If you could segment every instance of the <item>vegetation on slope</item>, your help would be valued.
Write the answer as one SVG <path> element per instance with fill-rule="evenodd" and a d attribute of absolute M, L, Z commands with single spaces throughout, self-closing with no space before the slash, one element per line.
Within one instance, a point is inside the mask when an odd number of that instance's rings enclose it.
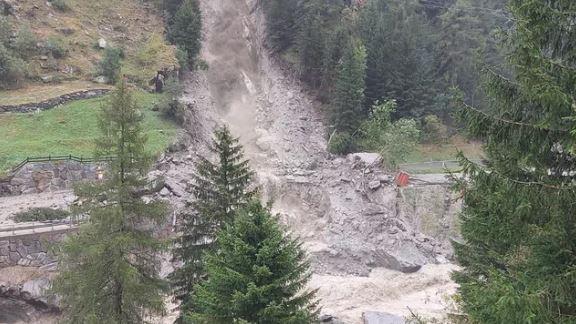
<path fill-rule="evenodd" d="M 11 82 L 0 87 L 22 87 L 24 80 L 51 82 L 66 80 L 90 80 L 100 73 L 98 65 L 105 53 L 104 49 L 99 47 L 99 40 L 104 38 L 107 47 L 117 47 L 123 50 L 125 63 L 127 68 L 123 71 L 131 81 L 144 86 L 159 70 L 165 68 L 172 69 L 178 65 L 175 48 L 166 44 L 163 39 L 164 25 L 160 12 L 154 5 L 138 0 L 125 0 L 121 1 L 105 0 L 94 1 L 84 0 L 63 0 L 48 2 L 40 0 L 28 0 L 15 3 L 11 14 L 4 16 L 0 12 L 0 28 L 8 37 L 0 37 L 0 44 L 4 38 L 4 47 L 13 52 L 11 66 L 17 65 L 23 69 L 21 82 Z M 16 32 L 16 38 L 11 37 L 12 32 Z M 0 56 L 2 55 L 2 45 L 0 45 Z M 0 67 L 4 63 L 0 57 Z"/>
<path fill-rule="evenodd" d="M 108 97 L 77 101 L 39 113 L 15 114 L 0 114 L 0 166 L 0 170 L 5 171 L 27 157 L 55 155 L 70 155 L 92 157 L 94 153 L 94 140 L 99 134 L 97 121 L 100 107 L 108 101 Z M 176 133 L 176 125 L 162 117 L 160 112 L 151 110 L 161 96 L 142 92 L 135 92 L 135 97 L 141 107 L 144 118 L 143 125 L 145 133 L 148 137 L 147 150 L 154 153 L 158 153 L 165 149 Z"/>

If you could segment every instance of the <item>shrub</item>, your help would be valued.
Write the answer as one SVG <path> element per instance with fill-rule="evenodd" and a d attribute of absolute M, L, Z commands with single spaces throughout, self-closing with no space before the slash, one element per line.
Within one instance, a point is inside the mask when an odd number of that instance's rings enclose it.
<path fill-rule="evenodd" d="M 16 222 L 46 221 L 49 220 L 59 220 L 64 219 L 70 215 L 69 212 L 61 209 L 43 208 L 33 208 L 23 212 L 18 213 L 13 216 L 13 220 Z"/>
<path fill-rule="evenodd" d="M 33 55 L 37 53 L 37 39 L 28 26 L 23 26 L 18 32 L 14 41 L 14 45 L 13 46 L 15 51 L 23 58 L 28 58 Z"/>
<path fill-rule="evenodd" d="M 444 143 L 448 140 L 448 129 L 436 115 L 426 115 L 422 121 L 422 129 L 423 141 L 429 143 L 433 143 L 437 144 Z"/>
<path fill-rule="evenodd" d="M 8 46 L 9 41 L 12 33 L 12 27 L 10 23 L 7 18 L 0 15 L 0 45 Z"/>
<path fill-rule="evenodd" d="M 69 51 L 69 46 L 65 39 L 59 36 L 50 36 L 46 42 L 46 49 L 54 58 L 58 59 L 63 58 L 67 56 Z"/>
<path fill-rule="evenodd" d="M 184 123 L 184 118 L 185 106 L 179 99 L 183 92 L 183 86 L 176 77 L 170 77 L 166 79 L 164 87 L 164 92 L 158 104 L 159 109 L 164 116 L 175 121 L 180 124 Z"/>
<path fill-rule="evenodd" d="M 105 49 L 104 55 L 99 63 L 98 68 L 100 74 L 104 76 L 108 79 L 109 83 L 114 83 L 117 81 L 121 66 L 121 61 L 124 56 L 123 49 L 109 47 Z"/>
<path fill-rule="evenodd" d="M 50 0 L 50 2 L 55 9 L 62 11 L 66 11 L 70 9 L 67 0 Z"/>
<path fill-rule="evenodd" d="M 360 129 L 361 138 L 360 141 L 361 147 L 366 150 L 373 150 L 380 153 L 384 163 L 390 167 L 394 167 L 399 163 L 405 161 L 409 154 L 415 150 L 420 134 L 416 121 L 411 119 L 401 119 L 396 121 L 392 121 L 391 116 L 396 110 L 396 102 L 393 100 L 381 104 L 376 101 L 369 119 L 363 123 Z"/>
<path fill-rule="evenodd" d="M 350 153 L 353 149 L 353 138 L 349 133 L 345 132 L 335 133 L 331 138 L 329 142 L 328 150 L 334 154 L 345 154 Z"/>
<path fill-rule="evenodd" d="M 181 71 L 185 71 L 189 69 L 189 63 L 188 52 L 184 49 L 180 48 L 182 47 L 177 46 L 176 52 L 175 54 L 179 64 L 180 70 Z"/>
<path fill-rule="evenodd" d="M 2 89 L 19 87 L 25 78 L 27 69 L 26 64 L 22 59 L 12 56 L 9 50 L 2 44 L 0 44 L 0 87 Z"/>

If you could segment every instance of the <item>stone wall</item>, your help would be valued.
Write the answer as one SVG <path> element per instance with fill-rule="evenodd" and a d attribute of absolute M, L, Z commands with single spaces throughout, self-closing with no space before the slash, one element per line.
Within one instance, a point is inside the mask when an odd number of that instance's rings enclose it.
<path fill-rule="evenodd" d="M 57 231 L 38 234 L 39 233 L 18 236 L 7 238 L 0 238 L 0 268 L 18 265 L 25 266 L 38 267 L 52 263 L 56 260 L 48 249 L 50 244 L 61 241 L 65 236 L 69 230 L 63 231 Z"/>
<path fill-rule="evenodd" d="M 45 110 L 50 109 L 55 107 L 75 100 L 86 99 L 102 96 L 110 91 L 110 89 L 94 89 L 92 90 L 88 90 L 80 91 L 69 94 L 64 95 L 44 101 L 37 103 L 29 103 L 18 105 L 0 105 L 0 113 L 12 112 L 23 113 L 33 112 L 39 110 Z"/>
<path fill-rule="evenodd" d="M 458 216 L 462 208 L 462 201 L 458 199 L 457 194 L 452 190 L 450 182 L 445 184 L 425 185 L 418 185 L 401 188 L 397 188 L 397 212 L 398 216 L 406 221 L 413 228 L 418 232 L 444 243 L 443 245 L 451 250 L 445 255 L 452 256 L 451 245 L 452 240 L 461 241 L 459 217 Z"/>
<path fill-rule="evenodd" d="M 93 181 L 97 179 L 99 169 L 103 170 L 107 167 L 105 163 L 82 163 L 74 161 L 52 161 L 50 162 L 39 162 L 27 164 L 15 173 L 7 178 L 0 181 L 0 196 L 40 193 L 48 191 L 54 191 L 72 188 L 74 184 L 80 181 Z"/>

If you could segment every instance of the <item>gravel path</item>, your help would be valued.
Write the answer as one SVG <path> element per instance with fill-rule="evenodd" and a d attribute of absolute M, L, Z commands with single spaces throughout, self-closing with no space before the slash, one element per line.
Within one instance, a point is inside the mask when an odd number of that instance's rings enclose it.
<path fill-rule="evenodd" d="M 0 226 L 5 225 L 13 224 L 13 221 L 9 218 L 16 213 L 37 207 L 46 207 L 62 209 L 67 209 L 70 203 L 74 201 L 75 197 L 72 191 L 65 190 L 63 191 L 49 192 L 38 194 L 23 195 L 4 197 L 0 197 Z"/>

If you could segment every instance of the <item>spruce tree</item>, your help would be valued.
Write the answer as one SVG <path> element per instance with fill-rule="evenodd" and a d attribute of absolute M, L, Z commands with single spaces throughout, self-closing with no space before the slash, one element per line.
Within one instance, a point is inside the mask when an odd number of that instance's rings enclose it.
<path fill-rule="evenodd" d="M 435 46 L 435 37 L 430 31 L 432 27 L 427 20 L 426 16 L 418 10 L 421 6 L 415 1 L 411 0 L 407 1 L 369 0 L 367 4 L 362 8 L 358 25 L 359 32 L 366 48 L 367 55 L 366 84 L 366 98 L 365 105 L 368 109 L 377 101 L 396 100 L 399 106 L 393 117 L 421 117 L 430 112 L 434 106 L 434 100 L 437 93 L 442 90 L 442 83 L 435 76 L 436 57 Z"/>
<path fill-rule="evenodd" d="M 284 324 L 293 323 L 302 324 L 314 322 L 318 314 L 317 303 L 314 299 L 315 291 L 304 290 L 310 277 L 309 263 L 299 241 L 286 235 L 268 209 L 264 208 L 259 202 L 253 201 L 244 209 L 239 212 L 234 222 L 221 231 L 218 236 L 219 249 L 206 255 L 207 280 L 202 282 L 193 297 L 194 312 L 186 315 L 187 321 L 191 323 L 233 323 L 237 322 L 254 323 Z"/>
<path fill-rule="evenodd" d="M 138 194 L 146 184 L 145 175 L 152 160 L 145 148 L 146 138 L 142 128 L 143 116 L 125 82 L 121 82 L 106 105 L 102 106 L 99 123 L 102 135 L 96 142 L 98 156 L 113 156 L 105 182 L 78 187 L 75 192 L 82 204 L 75 212 L 89 217 L 87 222 L 81 226 L 78 233 L 69 235 L 59 248 L 59 276 L 54 280 L 53 289 L 60 298 L 66 320 L 72 323 L 143 323 L 151 315 L 159 314 L 164 311 L 163 294 L 166 284 L 159 277 L 157 271 L 157 256 L 166 246 L 154 236 L 155 225 L 160 224 L 167 214 L 166 206 L 159 202 L 145 202 Z"/>
<path fill-rule="evenodd" d="M 190 67 L 194 67 L 196 59 L 201 49 L 202 27 L 202 17 L 199 5 L 198 0 L 184 0 L 170 22 L 168 28 L 167 37 L 169 41 L 176 45 L 187 53 Z"/>
<path fill-rule="evenodd" d="M 463 269 L 455 274 L 463 310 L 468 314 L 472 322 L 483 323 L 574 323 L 576 318 L 576 188 L 574 184 L 574 173 L 576 169 L 575 146 L 576 68 L 574 49 L 576 45 L 576 2 L 569 0 L 550 1 L 534 0 L 512 0 L 509 4 L 515 26 L 506 38 L 506 47 L 514 78 L 507 78 L 494 71 L 486 70 L 487 82 L 485 88 L 490 100 L 485 111 L 463 104 L 460 114 L 472 135 L 485 140 L 486 167 L 479 167 L 463 159 L 465 173 L 470 183 L 459 183 L 465 205 L 461 218 L 464 242 L 455 244 L 457 258 Z"/>
<path fill-rule="evenodd" d="M 363 107 L 365 82 L 364 82 L 366 67 L 366 51 L 361 41 L 357 40 L 350 40 L 347 45 L 339 67 L 339 72 L 335 87 L 331 113 L 331 120 L 333 125 L 338 132 L 347 132 L 351 134 L 357 130 L 362 120 L 367 116 L 367 112 Z"/>
<path fill-rule="evenodd" d="M 286 50 L 293 45 L 297 34 L 297 27 L 296 23 L 298 12 L 298 1 L 294 0 L 272 0 L 264 3 L 266 13 L 267 35 L 274 51 L 281 52 Z"/>
<path fill-rule="evenodd" d="M 238 209 L 244 206 L 256 192 L 250 186 L 252 182 L 253 172 L 249 169 L 248 160 L 244 159 L 243 148 L 232 135 L 228 127 L 224 126 L 215 130 L 211 151 L 216 158 L 216 163 L 205 157 L 200 157 L 195 166 L 197 174 L 191 187 L 194 200 L 191 206 L 194 212 L 183 215 L 183 234 L 179 239 L 175 257 L 183 262 L 183 266 L 175 271 L 172 278 L 175 288 L 176 297 L 183 302 L 182 313 L 190 309 L 189 297 L 195 286 L 204 274 L 202 259 L 203 253 L 215 248 L 215 232 L 227 223 L 231 223 Z"/>

